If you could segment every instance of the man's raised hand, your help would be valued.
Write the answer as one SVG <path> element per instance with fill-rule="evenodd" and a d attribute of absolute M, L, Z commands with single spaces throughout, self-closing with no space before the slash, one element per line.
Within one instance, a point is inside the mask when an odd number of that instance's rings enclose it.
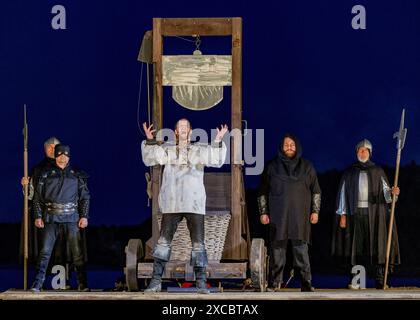
<path fill-rule="evenodd" d="M 152 130 L 153 124 L 149 124 L 151 125 L 149 126 L 148 127 L 145 121 L 143 124 L 143 129 L 146 135 L 147 139 L 150 139 L 148 140 L 154 139 L 153 133 L 157 130 L 153 129 Z"/>
<path fill-rule="evenodd" d="M 216 142 L 220 142 L 223 138 L 223 137 L 226 133 L 228 131 L 228 127 L 225 123 L 225 125 L 221 125 L 221 129 L 217 128 L 216 127 L 217 133 L 215 140 Z"/>

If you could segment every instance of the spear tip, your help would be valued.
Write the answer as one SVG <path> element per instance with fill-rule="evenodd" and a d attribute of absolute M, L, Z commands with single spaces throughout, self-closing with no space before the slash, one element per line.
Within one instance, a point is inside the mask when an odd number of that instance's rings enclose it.
<path fill-rule="evenodd" d="M 404 130 L 405 113 L 405 108 L 403 108 L 402 111 L 400 125 L 400 131 Z"/>

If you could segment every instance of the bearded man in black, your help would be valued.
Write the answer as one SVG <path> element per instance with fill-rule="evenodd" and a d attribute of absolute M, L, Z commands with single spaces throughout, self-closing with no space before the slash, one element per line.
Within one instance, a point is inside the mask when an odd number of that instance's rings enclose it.
<path fill-rule="evenodd" d="M 283 273 L 286 262 L 287 243 L 291 242 L 293 253 L 294 266 L 299 268 L 301 276 L 301 291 L 313 291 L 308 246 L 311 236 L 311 224 L 317 224 L 320 209 L 321 197 L 321 191 L 318 183 L 316 171 L 311 163 L 302 157 L 302 150 L 299 140 L 292 135 L 287 134 L 284 138 L 279 150 L 277 157 L 268 164 L 263 174 L 259 192 L 258 200 L 261 224 L 270 224 L 271 270 L 271 285 L 275 291 L 279 290 L 283 281 Z"/>

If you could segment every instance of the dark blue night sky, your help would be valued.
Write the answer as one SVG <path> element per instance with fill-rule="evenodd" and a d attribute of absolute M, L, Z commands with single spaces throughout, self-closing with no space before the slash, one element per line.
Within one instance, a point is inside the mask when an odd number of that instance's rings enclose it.
<path fill-rule="evenodd" d="M 301 138 L 305 157 L 312 161 L 319 172 L 344 168 L 354 160 L 354 145 L 365 136 L 373 142 L 373 161 L 394 166 L 396 150 L 392 135 L 397 130 L 402 107 L 406 108 L 406 124 L 408 136 L 402 159 L 403 163 L 420 162 L 420 1 L 407 1 L 335 1 L 225 1 L 80 1 L 3 1 L 0 5 L 0 135 L 2 150 L 0 169 L 0 222 L 16 222 L 21 220 L 22 202 L 20 179 L 23 173 L 23 146 L 22 137 L 23 103 L 28 105 L 30 167 L 42 159 L 42 142 L 53 134 L 72 147 L 72 163 L 82 168 L 90 174 L 89 186 L 92 194 L 91 224 L 138 224 L 151 215 L 151 209 L 147 205 L 144 174 L 146 170 L 140 158 L 140 144 L 143 138 L 137 127 L 137 107 L 141 65 L 136 59 L 144 32 L 152 28 L 152 17 L 243 17 L 243 115 L 251 129 L 265 129 L 265 160 L 273 157 L 283 133 L 292 132 Z M 191 118 L 193 126 L 209 130 L 223 123 L 230 123 L 230 90 L 226 87 L 224 102 L 209 111 L 195 112 L 179 107 L 170 97 L 170 88 L 165 88 L 164 125 L 171 128 L 178 117 Z M 203 38 L 201 49 L 204 54 L 229 54 L 230 38 Z M 175 38 L 165 41 L 164 52 L 168 54 L 191 54 L 195 48 L 192 43 Z M 51 25 L 51 8 L 56 4 L 64 5 L 67 11 L 67 30 L 52 30 Z M 365 5 L 367 13 L 367 30 L 351 29 L 352 7 L 358 4 Z M 143 80 L 140 110 L 140 122 L 146 121 L 147 97 Z M 250 175 L 245 182 L 248 188 L 255 188 L 260 178 Z"/>

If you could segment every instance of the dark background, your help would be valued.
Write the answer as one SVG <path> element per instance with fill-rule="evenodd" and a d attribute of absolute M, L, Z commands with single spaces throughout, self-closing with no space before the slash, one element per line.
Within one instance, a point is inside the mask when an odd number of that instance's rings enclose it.
<path fill-rule="evenodd" d="M 42 158 L 44 140 L 53 135 L 72 147 L 71 162 L 89 173 L 89 186 L 92 195 L 90 228 L 89 232 L 93 263 L 118 266 L 124 264 L 121 250 L 129 237 L 147 237 L 151 231 L 150 222 L 151 208 L 147 206 L 144 175 L 146 171 L 140 157 L 140 144 L 144 137 L 138 129 L 138 123 L 147 120 L 147 100 L 144 68 L 143 81 L 140 85 L 141 64 L 136 60 L 144 31 L 152 29 L 152 17 L 243 17 L 243 114 L 249 129 L 265 129 L 265 161 L 273 157 L 283 134 L 291 131 L 302 139 L 303 155 L 313 162 L 319 174 L 323 195 L 321 224 L 314 227 L 314 243 L 312 255 L 316 266 L 329 257 L 329 245 L 335 198 L 340 171 L 355 160 L 354 148 L 359 139 L 368 138 L 373 144 L 373 160 L 386 167 L 392 182 L 396 152 L 393 134 L 398 128 L 402 108 L 406 108 L 407 141 L 402 158 L 401 186 L 402 192 L 397 211 L 404 265 L 414 272 L 418 266 L 416 231 L 419 225 L 418 197 L 419 193 L 420 129 L 420 89 L 420 3 L 416 1 L 321 1 L 192 1 L 17 1 L 0 2 L 0 139 L 2 150 L 0 161 L 0 210 L 2 263 L 16 263 L 18 246 L 9 246 L 18 242 L 23 200 L 20 183 L 23 172 L 23 144 L 22 140 L 23 104 L 28 105 L 29 145 L 29 163 L 32 167 Z M 190 118 L 194 128 L 212 129 L 224 122 L 230 124 L 230 88 L 225 88 L 224 101 L 213 109 L 201 112 L 190 111 L 179 106 L 170 98 L 170 88 L 165 88 L 164 125 L 171 128 L 179 117 Z M 230 54 L 230 38 L 202 37 L 202 54 Z M 195 47 L 193 43 L 177 38 L 164 39 L 164 54 L 191 54 Z M 51 8 L 56 4 L 64 5 L 67 13 L 67 30 L 53 30 L 51 26 Z M 259 181 L 259 176 L 245 176 L 250 219 L 257 219 L 255 209 L 255 190 Z M 364 5 L 367 12 L 367 30 L 352 30 L 352 7 L 358 4 Z M 254 221 L 252 235 L 262 235 L 265 231 Z M 142 90 L 138 118 L 139 86 Z"/>

